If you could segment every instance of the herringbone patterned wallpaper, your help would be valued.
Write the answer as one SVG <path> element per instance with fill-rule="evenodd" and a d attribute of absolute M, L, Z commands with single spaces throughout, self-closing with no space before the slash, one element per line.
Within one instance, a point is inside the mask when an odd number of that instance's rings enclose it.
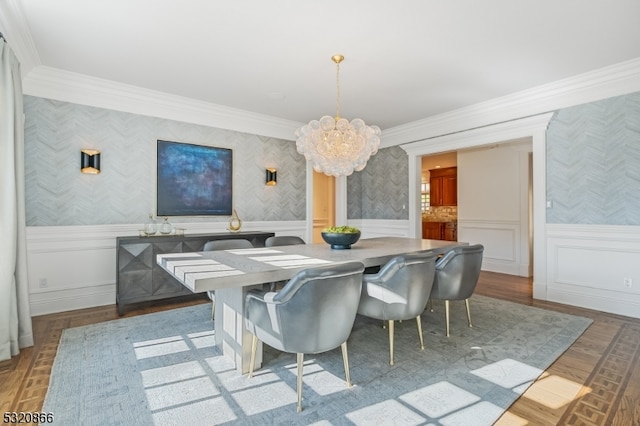
<path fill-rule="evenodd" d="M 553 201 L 553 207 L 547 210 L 547 222 L 563 224 L 591 224 L 640 225 L 640 93 L 634 93 L 565 109 L 558 111 L 550 123 L 547 134 L 547 199 Z"/>
<path fill-rule="evenodd" d="M 348 219 L 375 219 L 404 220 L 408 219 L 408 166 L 408 156 L 402 148 L 396 146 L 379 150 L 368 162 L 364 170 L 356 172 L 347 178 Z"/>
<path fill-rule="evenodd" d="M 305 187 L 306 167 L 304 157 L 297 153 L 293 142 L 186 123 L 92 107 L 29 96 L 25 96 L 26 213 L 28 226 L 49 226 L 144 223 L 149 213 L 154 212 L 155 198 L 155 156 L 157 139 L 233 148 L 234 166 L 234 205 L 241 219 L 249 221 L 290 220 L 304 220 L 306 200 Z M 80 174 L 80 151 L 83 147 L 101 150 L 101 173 L 97 175 Z M 274 187 L 265 187 L 265 169 L 269 166 L 278 168 L 278 184 Z M 228 221 L 227 217 L 189 218 L 190 222 L 205 221 Z"/>

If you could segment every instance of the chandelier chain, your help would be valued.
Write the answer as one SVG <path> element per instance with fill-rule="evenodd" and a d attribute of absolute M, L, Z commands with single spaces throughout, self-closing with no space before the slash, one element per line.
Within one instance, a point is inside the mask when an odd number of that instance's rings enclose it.
<path fill-rule="evenodd" d="M 340 119 L 340 63 L 336 61 L 336 118 L 335 116 L 336 121 Z"/>

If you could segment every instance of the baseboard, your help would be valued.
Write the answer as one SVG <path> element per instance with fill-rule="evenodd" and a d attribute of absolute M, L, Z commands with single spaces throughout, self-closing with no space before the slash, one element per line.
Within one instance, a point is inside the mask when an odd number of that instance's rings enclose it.
<path fill-rule="evenodd" d="M 507 263 L 502 262 L 499 260 L 492 259 L 485 256 L 483 259 L 482 270 L 485 271 L 500 273 L 519 276 L 524 277 L 531 277 L 530 269 L 528 264 L 524 265 L 521 264 Z"/>
<path fill-rule="evenodd" d="M 73 310 L 109 305 L 115 305 L 116 287 L 115 281 L 113 283 L 94 286 L 88 286 L 71 289 L 60 289 L 32 294 L 30 300 L 31 316 L 37 316 Z"/>
<path fill-rule="evenodd" d="M 579 290 L 575 291 L 571 291 L 559 290 L 555 288 L 549 288 L 547 291 L 547 301 L 548 301 L 600 311 L 635 318 L 640 318 L 640 300 L 633 300 L 621 294 L 617 294 L 613 293 L 608 295 L 585 293 Z"/>

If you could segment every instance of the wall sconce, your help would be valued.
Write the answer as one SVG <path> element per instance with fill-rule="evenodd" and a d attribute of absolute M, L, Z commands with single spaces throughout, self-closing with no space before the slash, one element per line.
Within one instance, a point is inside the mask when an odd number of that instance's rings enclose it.
<path fill-rule="evenodd" d="M 267 168 L 266 171 L 266 185 L 271 186 L 275 186 L 277 183 L 277 170 L 274 168 Z"/>
<path fill-rule="evenodd" d="M 87 174 L 100 174 L 100 151 L 96 150 L 88 149 L 81 149 L 81 172 Z"/>

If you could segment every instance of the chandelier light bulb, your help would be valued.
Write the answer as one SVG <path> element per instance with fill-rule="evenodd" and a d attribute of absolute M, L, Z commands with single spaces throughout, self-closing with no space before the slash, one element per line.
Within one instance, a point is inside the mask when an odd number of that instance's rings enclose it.
<path fill-rule="evenodd" d="M 363 120 L 358 118 L 354 119 L 350 122 L 346 119 L 340 117 L 340 99 L 339 64 L 345 58 L 341 55 L 334 55 L 331 59 L 337 65 L 336 82 L 337 91 L 336 102 L 336 117 L 324 116 L 318 120 L 313 120 L 295 131 L 297 151 L 305 156 L 306 160 L 311 162 L 315 170 L 331 176 L 349 176 L 355 171 L 361 171 L 366 165 L 370 157 L 376 154 L 380 143 L 381 129 L 377 126 L 367 126 Z"/>

